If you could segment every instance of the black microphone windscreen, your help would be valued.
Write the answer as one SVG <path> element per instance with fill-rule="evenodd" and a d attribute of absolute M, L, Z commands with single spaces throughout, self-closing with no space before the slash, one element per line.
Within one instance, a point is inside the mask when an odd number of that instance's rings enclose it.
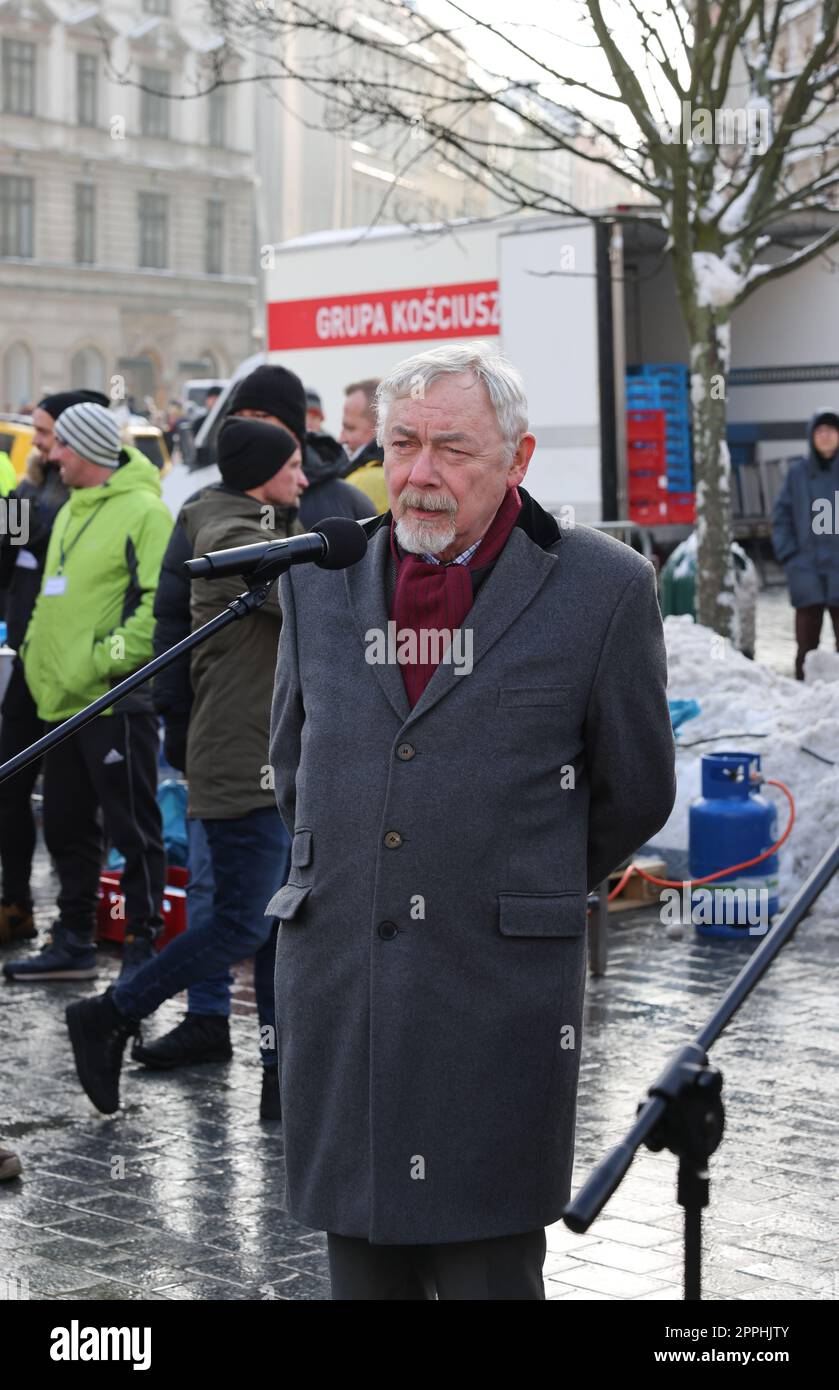
<path fill-rule="evenodd" d="M 343 569 L 356 563 L 365 555 L 368 543 L 366 534 L 359 523 L 348 518 L 332 517 L 318 523 L 315 530 L 324 537 L 328 546 L 328 554 L 316 562 L 319 567 L 331 570 Z"/>

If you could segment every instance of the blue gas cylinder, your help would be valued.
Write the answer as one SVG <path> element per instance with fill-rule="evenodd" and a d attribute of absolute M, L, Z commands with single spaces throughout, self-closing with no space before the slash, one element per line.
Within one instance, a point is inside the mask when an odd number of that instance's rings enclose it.
<path fill-rule="evenodd" d="M 760 793 L 751 773 L 760 771 L 760 754 L 721 751 L 702 756 L 702 794 L 689 808 L 689 871 L 692 880 L 753 858 L 770 847 L 778 837 L 776 807 Z M 699 934 L 715 937 L 740 938 L 765 934 L 771 917 L 779 911 L 778 856 L 777 852 L 760 863 L 691 889 L 691 919 Z"/>

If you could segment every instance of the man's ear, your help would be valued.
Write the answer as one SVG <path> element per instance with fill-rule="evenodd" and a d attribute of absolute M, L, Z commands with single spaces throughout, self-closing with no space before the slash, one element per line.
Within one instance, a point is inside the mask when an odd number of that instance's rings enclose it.
<path fill-rule="evenodd" d="M 507 483 L 508 487 L 516 486 L 523 481 L 525 476 L 536 445 L 535 436 L 531 433 L 526 433 L 521 438 L 513 456 L 508 473 Z"/>

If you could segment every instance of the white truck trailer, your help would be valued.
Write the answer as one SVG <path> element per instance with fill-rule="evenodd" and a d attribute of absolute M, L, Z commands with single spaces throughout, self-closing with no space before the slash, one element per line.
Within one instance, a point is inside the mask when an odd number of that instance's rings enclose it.
<path fill-rule="evenodd" d="M 615 209 L 591 219 L 520 216 L 484 223 L 413 229 L 394 227 L 313 234 L 273 247 L 265 274 L 266 352 L 239 365 L 234 381 L 262 360 L 283 362 L 323 397 L 328 432 L 339 434 L 344 390 L 350 382 L 382 375 L 400 360 L 432 344 L 480 338 L 498 343 L 523 374 L 538 446 L 528 474 L 528 488 L 550 509 L 571 505 L 580 522 L 627 517 L 623 380 L 627 364 L 688 361 L 688 351 L 663 232 L 652 213 Z M 835 327 L 839 288 L 831 257 L 820 257 L 760 290 L 733 316 L 728 411 L 733 440 L 746 441 L 754 462 L 800 450 L 807 418 L 817 407 L 839 403 L 839 357 Z M 214 437 L 227 405 L 223 396 L 199 435 L 196 463 L 212 463 Z M 779 244 L 803 234 L 793 225 L 778 231 Z M 767 256 L 789 254 L 770 247 Z"/>

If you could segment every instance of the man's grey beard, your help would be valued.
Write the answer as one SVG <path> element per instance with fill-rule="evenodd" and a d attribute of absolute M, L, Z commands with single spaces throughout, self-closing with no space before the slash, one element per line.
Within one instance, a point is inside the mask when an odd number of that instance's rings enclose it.
<path fill-rule="evenodd" d="M 400 497 L 398 505 L 401 512 L 407 505 L 440 512 L 440 521 L 433 522 L 400 516 L 396 524 L 396 539 L 402 548 L 411 553 L 425 553 L 436 555 L 452 545 L 456 537 L 456 505 L 451 498 L 444 498 L 437 494 L 425 494 L 406 487 Z"/>

